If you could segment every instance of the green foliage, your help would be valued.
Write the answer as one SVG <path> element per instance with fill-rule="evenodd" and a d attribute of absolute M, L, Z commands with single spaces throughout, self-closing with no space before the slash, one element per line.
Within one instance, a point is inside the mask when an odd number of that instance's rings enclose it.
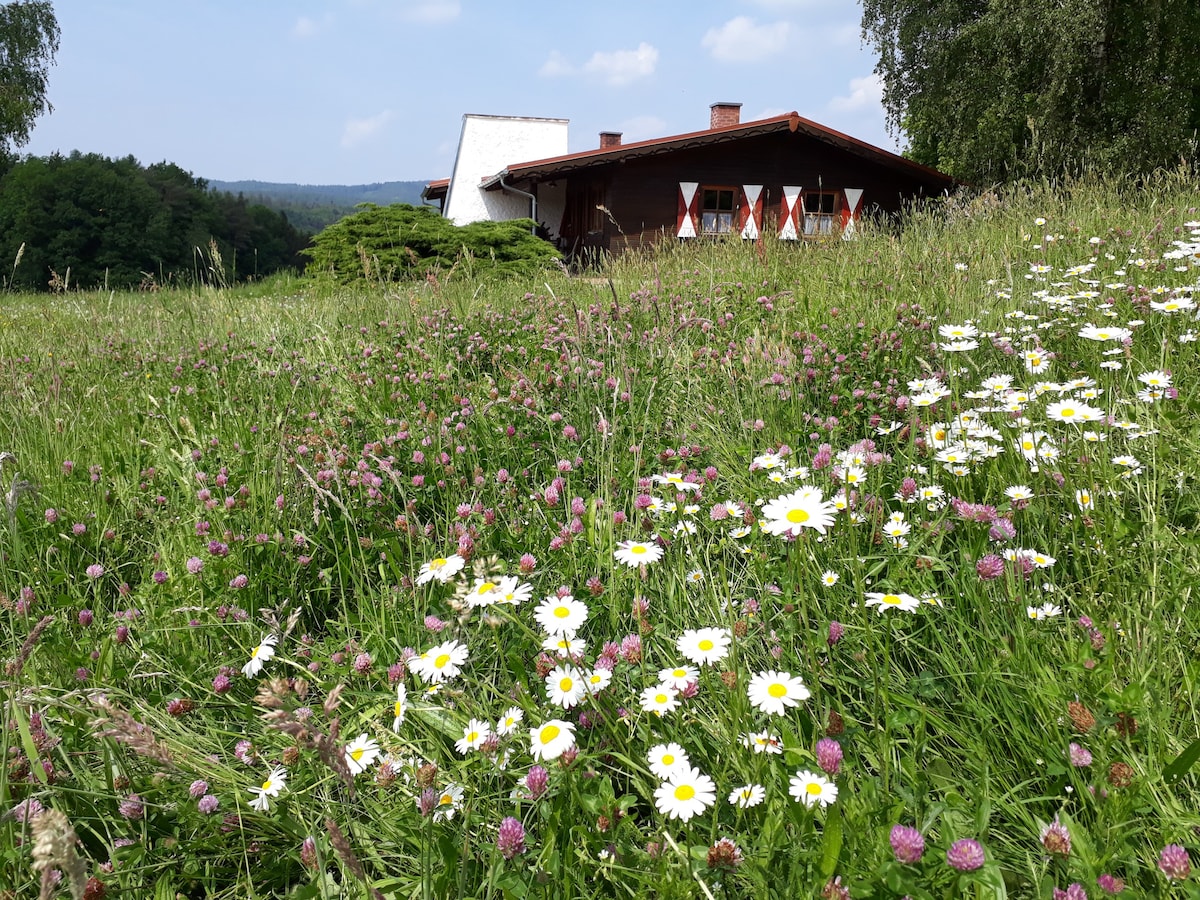
<path fill-rule="evenodd" d="M 229 282 L 241 277 L 263 275 L 298 264 L 297 253 L 307 240 L 283 215 L 245 202 L 244 198 L 207 191 L 207 184 L 174 164 L 162 162 L 144 168 L 132 156 L 119 159 L 76 153 L 23 159 L 0 177 L 0 259 L 15 260 L 22 246 L 21 262 L 12 271 L 10 285 L 39 291 L 52 281 L 56 287 L 69 286 L 121 288 L 196 281 Z"/>
<path fill-rule="evenodd" d="M 363 210 L 328 227 L 313 238 L 311 248 L 305 251 L 310 260 L 307 271 L 312 274 L 329 274 L 342 283 L 360 280 L 398 281 L 423 278 L 432 271 L 460 270 L 471 275 L 527 275 L 544 269 L 561 255 L 548 243 L 530 233 L 534 222 L 527 219 L 498 222 L 478 222 L 458 228 L 433 208 L 396 204 L 384 207 L 366 205 Z"/>
<path fill-rule="evenodd" d="M 911 158 L 967 181 L 984 184 L 1030 175 L 1081 171 L 1085 167 L 1129 174 L 1177 164 L 1181 157 L 1196 158 L 1195 136 L 1200 124 L 1200 69 L 1193 64 L 1200 28 L 1193 0 L 1065 0 L 1055 3 L 1017 0 L 863 0 L 863 37 L 877 49 L 889 124 L 909 137 Z"/>
<path fill-rule="evenodd" d="M 0 4 L 0 156 L 28 142 L 33 121 L 41 114 L 51 109 L 46 97 L 49 68 L 59 47 L 59 30 L 51 3 L 44 0 L 25 0 Z"/>

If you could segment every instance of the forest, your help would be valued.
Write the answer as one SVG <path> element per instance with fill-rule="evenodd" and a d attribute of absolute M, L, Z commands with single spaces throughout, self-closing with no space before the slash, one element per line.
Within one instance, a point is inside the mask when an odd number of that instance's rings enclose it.
<path fill-rule="evenodd" d="M 264 276 L 286 268 L 300 268 L 304 262 L 296 255 L 308 245 L 310 234 L 296 227 L 286 214 L 247 200 L 244 195 L 211 190 L 206 181 L 167 161 L 144 166 L 131 156 L 117 159 L 77 151 L 65 156 L 12 158 L 0 166 L 0 258 L 4 261 L 3 285 L 9 289 L 38 290 L 71 288 L 144 289 L 197 282 L 223 284 Z"/>

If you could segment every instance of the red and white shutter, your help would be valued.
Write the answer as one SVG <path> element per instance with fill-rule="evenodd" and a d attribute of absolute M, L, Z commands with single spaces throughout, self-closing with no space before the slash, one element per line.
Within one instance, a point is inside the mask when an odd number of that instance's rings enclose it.
<path fill-rule="evenodd" d="M 842 240 L 849 240 L 854 236 L 856 228 L 855 224 L 861 214 L 863 189 L 848 189 L 843 189 L 844 204 L 841 211 L 842 229 Z"/>
<path fill-rule="evenodd" d="M 789 186 L 785 185 L 782 189 L 782 194 L 779 224 L 779 238 L 785 240 L 795 240 L 799 239 L 798 224 L 798 219 L 801 207 L 799 202 L 802 190 L 801 186 Z"/>
<path fill-rule="evenodd" d="M 689 182 L 679 182 L 679 188 L 677 218 L 677 238 L 693 238 L 697 236 L 699 220 L 699 207 L 700 199 L 698 189 L 700 184 Z"/>
<path fill-rule="evenodd" d="M 741 238 L 751 240 L 757 240 L 761 230 L 763 212 L 762 207 L 762 185 L 742 185 L 739 207 L 739 221 Z"/>

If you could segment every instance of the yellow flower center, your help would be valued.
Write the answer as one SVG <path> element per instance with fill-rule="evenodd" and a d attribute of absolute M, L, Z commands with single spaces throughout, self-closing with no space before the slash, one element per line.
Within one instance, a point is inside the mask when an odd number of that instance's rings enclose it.
<path fill-rule="evenodd" d="M 496 585 L 489 581 L 490 582 L 485 582 L 480 585 L 478 591 L 479 594 L 484 594 L 489 593 L 495 589 Z"/>
<path fill-rule="evenodd" d="M 669 697 L 665 693 L 661 693 L 656 694 L 654 699 L 657 704 L 665 704 L 669 701 Z"/>
<path fill-rule="evenodd" d="M 262 788 L 263 791 L 268 791 L 273 787 L 273 782 L 269 779 L 263 783 Z"/>
<path fill-rule="evenodd" d="M 466 739 L 468 743 L 473 743 L 478 739 L 479 735 L 477 731 L 472 731 L 467 734 Z"/>
<path fill-rule="evenodd" d="M 555 725 L 548 725 L 543 727 L 539 734 L 539 740 L 544 744 L 549 744 L 557 738 L 561 729 Z"/>
<path fill-rule="evenodd" d="M 362 758 L 365 752 L 365 748 L 354 748 L 349 754 L 352 759 L 356 762 L 361 761 Z"/>
<path fill-rule="evenodd" d="M 639 555 L 646 553 L 647 551 L 646 547 L 639 545 L 634 545 L 629 548 L 629 550 L 631 553 Z"/>
<path fill-rule="evenodd" d="M 569 677 L 563 677 L 559 683 L 560 690 L 565 693 L 569 692 L 573 686 L 573 679 Z"/>
<path fill-rule="evenodd" d="M 694 797 L 696 792 L 693 786 L 689 785 L 681 785 L 675 788 L 674 795 L 675 799 L 681 801 L 686 801 L 690 800 Z"/>
<path fill-rule="evenodd" d="M 890 605 L 898 605 L 902 603 L 901 599 L 898 595 L 890 594 L 885 594 L 881 599 L 883 603 Z"/>
<path fill-rule="evenodd" d="M 570 614 L 570 610 L 565 606 L 560 606 L 554 609 L 553 614 L 557 618 L 567 618 Z"/>
<path fill-rule="evenodd" d="M 770 696 L 777 699 L 786 696 L 787 692 L 787 687 L 780 683 L 773 683 L 768 687 L 767 692 Z"/>
<path fill-rule="evenodd" d="M 453 804 L 453 799 L 452 795 L 446 793 L 439 796 L 439 805 L 449 805 Z"/>
<path fill-rule="evenodd" d="M 447 564 L 447 559 L 443 558 L 437 558 L 432 560 L 429 566 L 431 570 L 438 569 L 442 567 Z"/>
<path fill-rule="evenodd" d="M 1060 410 L 1060 415 L 1065 418 L 1068 418 L 1076 414 L 1076 411 L 1072 408 L 1067 407 Z"/>
<path fill-rule="evenodd" d="M 446 653 L 442 653 L 436 657 L 434 664 L 435 668 L 441 669 L 448 664 L 451 658 L 450 654 Z"/>
<path fill-rule="evenodd" d="M 662 758 L 662 764 L 669 766 L 674 765 L 675 761 L 675 758 L 673 754 L 664 754 Z"/>
<path fill-rule="evenodd" d="M 805 789 L 806 793 L 812 796 L 816 796 L 822 794 L 822 788 L 820 784 L 814 782 L 808 784 Z"/>
<path fill-rule="evenodd" d="M 711 640 L 706 638 L 701 640 L 698 644 L 699 650 L 706 652 L 711 651 L 714 647 L 714 642 Z"/>
<path fill-rule="evenodd" d="M 786 518 L 790 523 L 797 524 L 802 524 L 806 522 L 810 519 L 809 513 L 803 509 L 793 509 L 788 511 Z"/>

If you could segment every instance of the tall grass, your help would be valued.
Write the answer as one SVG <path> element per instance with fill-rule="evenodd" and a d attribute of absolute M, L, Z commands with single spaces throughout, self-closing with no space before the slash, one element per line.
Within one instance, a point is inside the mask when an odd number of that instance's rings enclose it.
<path fill-rule="evenodd" d="M 0 780 L 0 880 L 19 895 L 70 890 L 64 863 L 35 864 L 37 810 L 63 812 L 78 838 L 93 896 L 606 896 L 1045 897 L 1062 895 L 1197 896 L 1185 854 L 1196 845 L 1197 675 L 1196 320 L 1200 195 L 1183 172 L 1138 187 L 1093 181 L 1026 186 L 915 211 L 904 224 L 868 223 L 855 241 L 683 244 L 613 261 L 600 277 L 346 289 L 285 277 L 240 290 L 7 297 L 0 319 L 4 493 L 17 483 L 3 528 L 4 767 Z M 780 496 L 830 511 L 828 529 L 796 525 L 792 538 L 763 531 Z M 567 594 L 587 608 L 566 658 L 543 628 Z M 546 723 L 564 722 L 575 739 L 563 753 L 534 751 Z M 701 627 L 729 640 L 727 652 L 689 663 Z M 771 713 L 755 683 L 776 683 L 796 704 Z M 670 774 L 657 757 L 673 742 L 692 767 Z M 563 678 L 603 684 L 562 706 Z M 1100 411 L 1092 423 L 1064 422 L 1063 403 Z M 421 574 L 438 560 L 465 567 L 447 582 Z M 620 562 L 634 543 L 660 559 L 639 567 Z M 498 602 L 487 583 L 531 594 L 522 604 Z M 1124 341 L 1091 338 L 1085 326 L 1129 329 Z M 765 799 L 745 809 L 727 798 L 759 786 Z M 687 670 L 669 691 L 661 671 Z"/>

